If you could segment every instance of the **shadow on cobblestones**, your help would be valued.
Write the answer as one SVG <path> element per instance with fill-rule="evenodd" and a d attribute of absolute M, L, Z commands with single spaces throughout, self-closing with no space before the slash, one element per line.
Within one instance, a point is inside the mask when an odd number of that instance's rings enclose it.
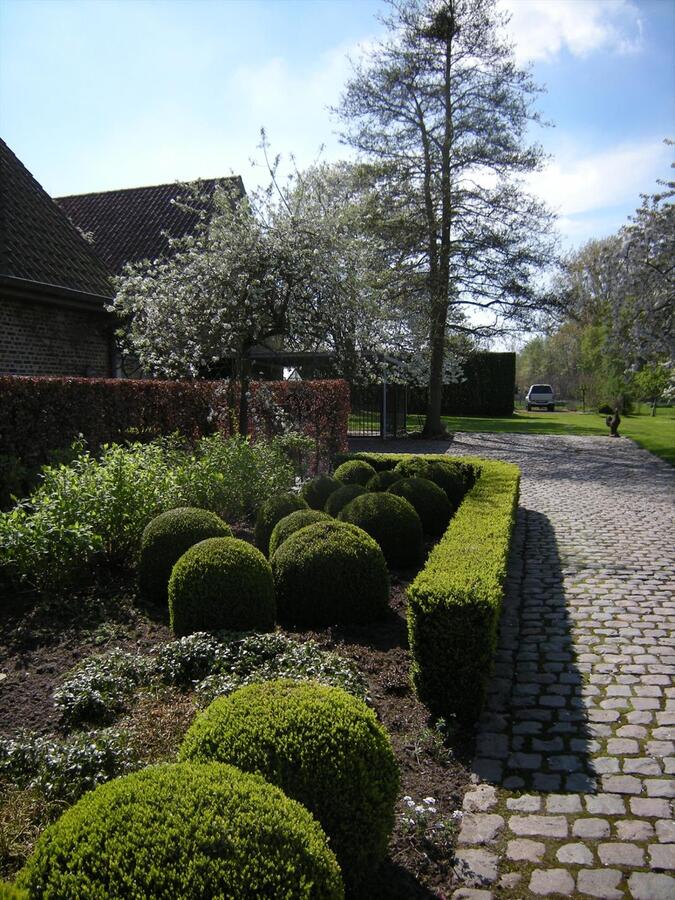
<path fill-rule="evenodd" d="M 536 511 L 520 508 L 511 551 L 498 649 L 485 710 L 480 720 L 474 769 L 481 779 L 514 791 L 534 791 L 546 793 L 595 792 L 596 782 L 591 757 L 593 747 L 591 731 L 584 704 L 584 696 L 589 688 L 577 666 L 572 642 L 571 623 L 565 600 L 562 568 L 553 527 L 547 517 Z"/>

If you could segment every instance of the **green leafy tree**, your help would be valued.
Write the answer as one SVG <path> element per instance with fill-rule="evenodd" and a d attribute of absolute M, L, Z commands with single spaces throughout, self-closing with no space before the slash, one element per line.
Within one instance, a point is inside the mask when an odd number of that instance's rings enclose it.
<path fill-rule="evenodd" d="M 508 323 L 525 323 L 541 302 L 531 278 L 538 267 L 551 261 L 550 216 L 541 204 L 525 193 L 518 179 L 542 163 L 541 148 L 526 143 L 526 128 L 539 118 L 532 104 L 538 89 L 527 72 L 516 66 L 512 48 L 502 35 L 504 20 L 493 0 L 391 0 L 391 15 L 385 21 L 389 34 L 356 69 L 345 90 L 338 112 L 345 124 L 344 139 L 362 155 L 380 199 L 376 230 L 389 253 L 398 282 L 400 303 L 417 318 L 428 345 L 428 406 L 424 432 L 428 435 L 443 433 L 440 416 L 444 361 L 449 331 L 466 329 L 482 334 L 504 333 Z M 481 318 L 477 325 L 466 326 L 465 312 L 476 311 Z"/>

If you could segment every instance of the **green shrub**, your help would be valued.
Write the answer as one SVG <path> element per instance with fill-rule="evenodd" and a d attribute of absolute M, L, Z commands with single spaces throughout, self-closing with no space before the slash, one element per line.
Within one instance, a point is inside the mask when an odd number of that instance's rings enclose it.
<path fill-rule="evenodd" d="M 444 491 L 454 510 L 458 508 L 467 490 L 474 482 L 469 476 L 467 469 L 455 463 L 443 459 L 437 462 L 430 463 L 428 477 Z"/>
<path fill-rule="evenodd" d="M 287 493 L 272 497 L 263 504 L 258 511 L 255 527 L 255 542 L 258 548 L 267 556 L 269 555 L 269 541 L 275 525 L 283 518 L 295 511 L 309 508 L 307 502 L 296 494 Z"/>
<path fill-rule="evenodd" d="M 345 484 L 358 484 L 365 486 L 375 473 L 374 469 L 370 464 L 360 460 L 350 460 L 338 466 L 334 473 L 334 477 Z"/>
<path fill-rule="evenodd" d="M 414 477 L 401 479 L 395 483 L 388 489 L 389 493 L 400 496 L 409 501 L 416 511 L 421 521 L 424 532 L 433 536 L 440 536 L 446 531 L 453 510 L 444 491 L 430 479 Z"/>
<path fill-rule="evenodd" d="M 286 490 L 295 482 L 292 465 L 276 442 L 256 443 L 237 437 L 224 439 L 218 435 L 201 439 L 192 451 L 175 438 L 127 445 L 105 445 L 96 458 L 79 443 L 73 445 L 74 458 L 66 465 L 43 467 L 40 486 L 16 508 L 0 515 L 0 574 L 11 584 L 31 586 L 42 592 L 63 591 L 79 584 L 93 568 L 96 558 L 127 566 L 135 564 L 144 527 L 159 513 L 176 507 L 191 506 L 212 510 L 222 517 L 236 519 L 273 494 Z"/>
<path fill-rule="evenodd" d="M 395 483 L 404 477 L 400 471 L 392 470 L 385 470 L 376 473 L 367 483 L 366 487 L 369 492 L 381 492 L 385 491 Z"/>
<path fill-rule="evenodd" d="M 234 538 L 210 538 L 191 547 L 178 561 L 173 568 L 168 589 L 170 624 L 175 634 L 179 636 L 201 631 L 236 630 L 272 631 L 275 623 L 274 585 L 269 563 L 259 551 L 244 541 Z"/>
<path fill-rule="evenodd" d="M 343 507 L 357 496 L 366 492 L 366 490 L 361 484 L 345 484 L 332 494 L 328 499 L 325 507 L 326 513 L 333 517 L 337 517 Z"/>
<path fill-rule="evenodd" d="M 430 461 L 420 456 L 406 456 L 396 464 L 394 471 L 398 472 L 405 478 L 419 477 L 426 478 L 430 478 Z"/>
<path fill-rule="evenodd" d="M 388 610 L 389 580 L 385 559 L 376 542 L 360 529 L 333 520 L 308 526 L 290 536 L 274 554 L 272 564 L 280 620 L 292 626 L 322 626 L 340 623 L 361 623 L 381 619 Z"/>
<path fill-rule="evenodd" d="M 194 544 L 211 537 L 232 537 L 232 532 L 229 526 L 214 513 L 206 510 L 189 507 L 180 507 L 160 514 L 147 525 L 142 534 L 139 567 L 139 581 L 142 592 L 146 599 L 158 603 L 165 603 L 167 599 L 167 588 L 172 569 L 177 560 Z"/>
<path fill-rule="evenodd" d="M 114 900 L 123 897 L 193 900 L 198 897 L 274 898 L 343 898 L 343 887 L 338 865 L 323 832 L 307 810 L 259 777 L 219 763 L 153 766 L 101 786 L 86 795 L 43 834 L 16 883 L 32 896 L 53 900 L 80 897 Z"/>
<path fill-rule="evenodd" d="M 310 508 L 316 510 L 323 510 L 326 502 L 332 493 L 342 486 L 340 481 L 327 475 L 319 475 L 302 486 L 301 495 L 305 500 Z"/>
<path fill-rule="evenodd" d="M 328 514 L 312 508 L 308 509 L 298 510 L 280 520 L 274 527 L 269 543 L 269 556 L 272 557 L 278 548 L 292 534 L 306 526 L 321 521 L 327 521 L 331 519 Z"/>
<path fill-rule="evenodd" d="M 599 407 L 598 412 L 603 415 L 612 415 L 614 412 L 614 408 L 606 403 Z"/>
<path fill-rule="evenodd" d="M 388 736 L 370 709 L 362 702 L 340 690 L 311 683 L 297 683 L 281 680 L 243 688 L 226 698 L 217 698 L 195 721 L 186 736 L 179 755 L 182 760 L 228 762 L 246 771 L 258 773 L 314 813 L 328 835 L 346 879 L 353 884 L 372 871 L 385 856 L 394 820 L 394 809 L 399 783 L 397 767 Z"/>
<path fill-rule="evenodd" d="M 404 567 L 417 565 L 422 559 L 423 551 L 422 526 L 419 516 L 411 505 L 406 499 L 387 493 L 367 493 L 355 498 L 341 510 L 338 518 L 361 528 L 377 541 L 388 563 L 393 566 Z"/>
<path fill-rule="evenodd" d="M 0 882 L 0 900 L 29 900 L 28 894 L 11 884 Z"/>
<path fill-rule="evenodd" d="M 420 697 L 435 715 L 445 718 L 456 716 L 463 721 L 472 721 L 480 714 L 495 649 L 511 535 L 518 501 L 519 471 L 514 465 L 484 460 L 474 460 L 482 470 L 477 482 L 464 500 L 444 536 L 432 551 L 426 565 L 408 589 L 408 627 L 410 648 L 413 659 L 411 674 L 414 685 Z"/>

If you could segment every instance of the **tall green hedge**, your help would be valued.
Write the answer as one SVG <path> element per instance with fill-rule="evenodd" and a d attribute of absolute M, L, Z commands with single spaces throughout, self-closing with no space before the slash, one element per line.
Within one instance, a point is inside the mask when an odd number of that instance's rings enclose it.
<path fill-rule="evenodd" d="M 520 472 L 516 466 L 501 462 L 476 460 L 481 469 L 477 482 L 464 499 L 444 536 L 431 553 L 425 566 L 408 589 L 408 633 L 413 660 L 411 673 L 416 692 L 436 716 L 455 715 L 462 721 L 474 720 L 481 711 L 496 645 L 510 543 L 518 500 Z"/>
<path fill-rule="evenodd" d="M 512 353 L 479 352 L 470 355 L 463 365 L 465 381 L 460 384 L 444 385 L 441 409 L 443 415 L 491 416 L 510 416 L 514 410 L 515 378 L 516 354 Z M 426 409 L 426 389 L 408 387 L 408 413 L 424 413 Z"/>
<path fill-rule="evenodd" d="M 425 565 L 408 589 L 408 632 L 412 659 L 411 676 L 416 691 L 435 716 L 456 716 L 462 721 L 471 721 L 480 714 L 495 651 L 508 557 L 519 494 L 520 470 L 512 464 L 476 458 L 423 455 L 423 459 L 450 461 L 459 465 L 476 482 L 465 497 L 444 535 L 432 551 Z M 379 471 L 391 470 L 403 457 L 399 454 L 358 453 L 354 457 L 366 460 Z"/>

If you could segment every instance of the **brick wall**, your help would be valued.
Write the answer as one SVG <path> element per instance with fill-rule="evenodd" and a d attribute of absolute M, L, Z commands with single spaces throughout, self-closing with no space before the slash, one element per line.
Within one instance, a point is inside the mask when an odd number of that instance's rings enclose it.
<path fill-rule="evenodd" d="M 0 295 L 0 373 L 22 375 L 58 375 L 106 377 L 111 375 L 110 322 L 104 315 L 83 310 L 65 308 L 6 297 Z"/>

